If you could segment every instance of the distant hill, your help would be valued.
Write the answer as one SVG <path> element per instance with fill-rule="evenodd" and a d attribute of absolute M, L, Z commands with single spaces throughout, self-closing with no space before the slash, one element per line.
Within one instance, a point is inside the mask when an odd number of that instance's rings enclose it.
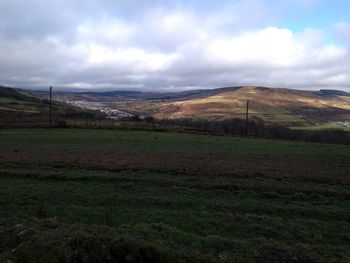
<path fill-rule="evenodd" d="M 68 95 L 68 94 L 76 96 L 89 98 L 94 97 L 106 97 L 122 99 L 155 100 L 178 100 L 182 99 L 185 100 L 189 99 L 202 98 L 217 95 L 222 93 L 235 91 L 247 87 L 238 86 L 233 87 L 225 87 L 213 89 L 203 89 L 175 92 L 151 92 L 129 91 L 125 90 L 119 91 L 106 91 L 72 92 L 54 92 L 57 94 L 64 95 Z M 312 91 L 296 90 L 276 88 L 260 87 L 253 87 L 262 91 L 275 90 L 282 91 L 282 90 L 296 93 L 305 94 L 305 92 L 311 93 L 322 97 L 333 96 L 350 96 L 350 93 L 338 90 L 332 90 L 322 89 L 319 91 Z M 43 95 L 47 95 L 49 93 L 46 91 L 35 91 L 34 93 Z"/>
<path fill-rule="evenodd" d="M 345 91 L 333 90 L 320 90 L 319 93 L 322 96 L 350 96 L 350 93 L 344 92 Z"/>
<path fill-rule="evenodd" d="M 124 90 L 120 91 L 100 91 L 76 92 L 65 92 L 59 91 L 54 93 L 60 96 L 73 96 L 91 100 L 92 98 L 104 100 L 113 100 L 117 99 L 124 100 L 171 100 L 186 99 L 190 99 L 209 96 L 214 95 L 221 92 L 231 90 L 238 89 L 241 87 L 226 87 L 228 88 L 223 88 L 204 90 L 193 90 L 177 92 L 151 92 L 129 91 Z M 49 91 L 35 91 L 36 94 L 41 95 L 47 95 Z"/>
<path fill-rule="evenodd" d="M 282 125 L 293 126 L 316 124 L 334 121 L 350 119 L 350 94 L 342 91 L 330 91 L 326 90 L 318 91 L 310 91 L 259 87 L 227 87 L 211 90 L 202 90 L 191 93 L 174 93 L 168 99 L 160 101 L 155 100 L 148 102 L 142 101 L 118 103 L 118 107 L 122 110 L 133 109 L 142 115 L 142 109 L 144 114 L 150 115 L 162 119 L 171 119 L 184 118 L 199 119 L 220 120 L 234 117 L 243 118 L 245 113 L 247 100 L 250 100 L 250 115 L 259 117 L 269 123 L 277 123 Z"/>
<path fill-rule="evenodd" d="M 39 109 L 38 109 L 42 102 L 42 100 L 38 97 L 32 94 L 21 91 L 16 90 L 8 87 L 0 86 L 0 111 L 21 112 L 30 112 L 32 113 L 39 112 Z"/>
<path fill-rule="evenodd" d="M 1 86 L 0 84 L 0 98 L 4 98 L 22 101 L 34 101 L 36 102 L 40 101 L 40 98 L 32 94 L 22 91 L 18 91 L 14 89 L 7 87 Z"/>
<path fill-rule="evenodd" d="M 45 95 L 40 96 L 32 92 L 0 86 L 0 123 L 16 123 L 47 122 L 49 114 L 49 101 L 47 96 Z M 60 102 L 54 101 L 52 105 L 53 115 L 57 121 L 60 118 L 80 118 L 86 116 L 94 116 L 96 113 L 83 109 L 85 110 Z"/>
<path fill-rule="evenodd" d="M 247 87 L 226 87 L 208 90 L 193 90 L 189 91 L 160 93 L 154 92 L 120 91 L 94 92 L 56 92 L 55 97 L 62 101 L 70 102 L 79 101 L 84 101 L 87 103 L 101 103 L 110 109 L 114 108 L 121 111 L 146 116 L 152 116 L 159 119 L 177 119 L 182 118 L 216 120 L 221 120 L 229 118 L 243 118 L 245 114 L 247 100 L 251 101 L 249 111 L 251 117 L 255 116 L 262 118 L 265 122 L 290 126 L 305 126 L 340 121 L 346 121 L 350 120 L 350 94 L 343 91 L 329 90 L 312 91 L 262 87 Z M 42 97 L 48 96 L 45 92 L 38 94 Z"/>
<path fill-rule="evenodd" d="M 75 94 L 82 95 L 100 96 L 104 97 L 106 96 L 109 97 L 134 97 L 140 94 L 142 94 L 142 92 L 132 91 L 106 91 L 102 92 L 79 92 Z"/>

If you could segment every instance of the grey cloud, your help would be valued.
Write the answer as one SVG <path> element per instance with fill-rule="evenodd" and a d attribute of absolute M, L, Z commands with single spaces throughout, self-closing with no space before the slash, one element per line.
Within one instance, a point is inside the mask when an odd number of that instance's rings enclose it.
<path fill-rule="evenodd" d="M 257 85 L 280 86 L 298 88 L 335 87 L 349 90 L 350 53 L 344 44 L 327 48 L 322 38 L 322 30 L 310 30 L 301 34 L 294 34 L 289 30 L 275 29 L 271 35 L 277 39 L 290 36 L 291 46 L 288 41 L 281 42 L 282 50 L 276 50 L 280 64 L 274 60 L 274 50 L 269 50 L 269 40 L 266 47 L 260 47 L 260 43 L 255 43 L 255 47 L 267 56 L 247 59 L 241 58 L 241 54 L 248 54 L 255 49 L 249 47 L 249 39 L 265 41 L 259 34 L 271 24 L 275 23 L 274 10 L 264 0 L 232 1 L 205 1 L 193 0 L 184 2 L 174 1 L 146 1 L 78 0 L 74 1 L 62 0 L 49 1 L 37 0 L 26 1 L 16 0 L 0 1 L 0 83 L 20 87 L 42 87 L 47 86 L 107 89 L 124 89 L 173 90 L 195 88 L 209 88 L 234 85 Z M 210 54 L 214 42 L 221 39 L 228 53 L 218 51 Z M 347 40 L 347 23 L 336 26 L 337 33 Z M 293 59 L 297 55 L 296 62 L 283 64 L 283 60 Z M 229 49 L 232 42 L 238 50 Z M 320 53 L 315 55 L 310 49 Z"/>

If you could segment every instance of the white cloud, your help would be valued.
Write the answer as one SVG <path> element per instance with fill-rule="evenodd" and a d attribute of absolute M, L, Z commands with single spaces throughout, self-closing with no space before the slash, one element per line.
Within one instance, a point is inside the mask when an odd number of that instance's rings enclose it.
<path fill-rule="evenodd" d="M 341 40 L 344 41 L 350 45 L 350 23 L 344 22 L 340 22 L 336 24 L 334 26 L 337 37 Z"/>
<path fill-rule="evenodd" d="M 244 67 L 248 66 L 283 67 L 293 66 L 296 62 L 297 59 L 303 51 L 303 47 L 300 43 L 293 41 L 293 33 L 287 29 L 270 28 L 244 34 L 234 37 L 229 37 L 218 39 L 213 39 L 207 50 L 206 58 L 214 63 L 217 61 L 223 61 L 228 67 L 232 66 L 236 68 L 241 66 Z"/>
<path fill-rule="evenodd" d="M 112 1 L 105 1 L 107 8 L 101 8 L 97 1 L 87 1 L 80 12 L 78 1 L 73 5 L 64 0 L 55 2 L 54 7 L 61 12 L 57 15 L 40 14 L 40 0 L 33 1 L 33 11 L 28 17 L 23 8 L 29 8 L 28 4 L 18 10 L 21 1 L 14 0 L 6 9 L 7 14 L 0 10 L 0 32 L 0 83 L 16 86 L 40 86 L 53 84 L 64 87 L 95 88 L 132 88 L 155 89 L 185 89 L 191 87 L 200 88 L 250 84 L 301 88 L 340 87 L 347 90 L 350 86 L 350 54 L 348 45 L 350 38 L 350 26 L 345 21 L 334 26 L 336 34 L 343 42 L 339 44 L 330 44 L 325 41 L 325 33 L 320 29 L 306 28 L 301 32 L 295 32 L 288 28 L 268 25 L 274 21 L 272 12 L 264 0 L 234 1 L 225 1 L 225 7 L 211 3 L 212 10 L 197 10 L 174 4 L 170 9 L 160 1 L 154 1 L 152 6 L 146 1 L 140 1 L 141 11 L 134 10 L 132 2 L 116 4 Z M 317 1 L 300 1 L 300 4 L 319 4 Z M 41 11 L 53 9 L 44 4 Z M 250 15 L 254 9 L 256 16 Z M 4 6 L 0 1 L 0 8 Z"/>
<path fill-rule="evenodd" d="M 174 59 L 176 59 L 176 54 L 169 54 L 169 55 L 160 53 L 148 52 L 144 50 L 136 48 L 125 48 L 109 49 L 104 46 L 92 44 L 88 46 L 87 54 L 88 53 L 87 61 L 87 66 L 98 66 L 102 67 L 109 66 L 114 68 L 120 71 L 127 71 L 124 73 L 139 73 L 143 74 L 158 71 L 162 71 L 166 70 Z"/>
<path fill-rule="evenodd" d="M 82 42 L 88 42 L 92 41 L 104 44 L 105 45 L 127 45 L 134 36 L 136 34 L 136 30 L 135 26 L 116 19 L 109 18 L 105 18 L 97 23 L 91 21 L 82 23 L 78 25 L 76 30 L 76 34 L 77 41 Z"/>

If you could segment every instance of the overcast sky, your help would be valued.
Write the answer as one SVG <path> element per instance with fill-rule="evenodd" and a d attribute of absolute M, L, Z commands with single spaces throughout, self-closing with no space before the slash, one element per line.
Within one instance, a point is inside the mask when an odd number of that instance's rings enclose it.
<path fill-rule="evenodd" d="M 345 0 L 173 0 L 7 0 L 0 0 L 0 84 L 15 87 L 43 88 L 52 85 L 59 88 L 120 89 L 174 91 L 196 88 L 213 88 L 226 86 L 253 85 L 307 89 L 341 89 L 350 92 L 350 1 Z"/>

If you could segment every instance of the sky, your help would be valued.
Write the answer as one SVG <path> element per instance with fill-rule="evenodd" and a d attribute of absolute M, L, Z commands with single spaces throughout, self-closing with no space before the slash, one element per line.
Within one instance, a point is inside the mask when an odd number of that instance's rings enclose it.
<path fill-rule="evenodd" d="M 323 89 L 337 89 L 350 92 L 350 1 L 344 0 L 160 0 L 0 0 L 0 84 L 12 87 L 42 89 L 52 85 L 58 89 L 173 91 L 250 85 L 314 90 Z"/>

